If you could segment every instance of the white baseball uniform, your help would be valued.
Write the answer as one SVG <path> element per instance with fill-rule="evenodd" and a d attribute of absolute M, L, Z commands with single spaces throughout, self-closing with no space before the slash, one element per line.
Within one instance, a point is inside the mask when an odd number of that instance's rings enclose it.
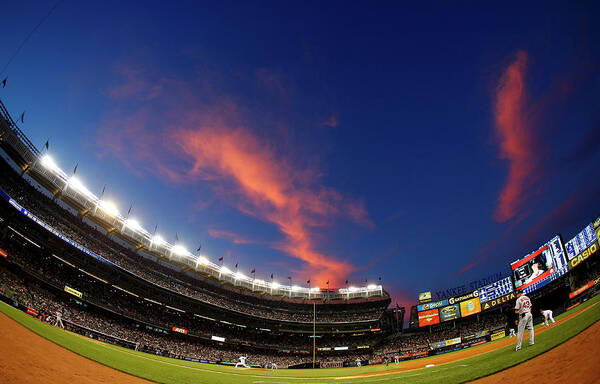
<path fill-rule="evenodd" d="M 246 364 L 246 357 L 244 356 L 240 356 L 239 360 L 240 360 L 239 362 L 235 364 L 235 366 L 236 368 L 241 365 L 247 368 L 251 368 Z"/>
<path fill-rule="evenodd" d="M 549 318 L 554 325 L 556 323 L 553 317 L 553 312 L 550 310 L 545 310 L 541 312 L 543 314 L 546 327 L 550 326 L 548 320 Z"/>
<path fill-rule="evenodd" d="M 356 359 L 356 361 L 357 367 L 361 367 L 362 364 L 360 359 Z"/>
<path fill-rule="evenodd" d="M 523 295 L 516 300 L 515 310 L 518 310 L 519 317 L 518 328 L 516 351 L 521 349 L 523 335 L 526 327 L 529 331 L 530 339 L 530 345 L 534 345 L 534 333 L 532 317 L 531 311 L 532 305 L 530 300 L 527 296 Z"/>
<path fill-rule="evenodd" d="M 509 337 L 511 338 L 515 336 L 516 336 L 516 334 L 514 328 L 510 328 L 509 333 Z"/>

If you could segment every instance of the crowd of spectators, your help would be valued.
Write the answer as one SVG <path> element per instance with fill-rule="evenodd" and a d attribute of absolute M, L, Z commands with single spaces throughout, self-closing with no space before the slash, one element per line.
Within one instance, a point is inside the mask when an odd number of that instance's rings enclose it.
<path fill-rule="evenodd" d="M 416 352 L 429 350 L 431 344 L 460 337 L 465 338 L 476 335 L 481 332 L 505 327 L 507 323 L 505 314 L 500 311 L 496 311 L 479 316 L 475 316 L 457 321 L 453 321 L 437 325 L 428 330 L 424 330 L 413 333 L 401 334 L 389 338 L 376 349 L 375 353 L 379 355 L 396 352 Z"/>
<path fill-rule="evenodd" d="M 117 342 L 146 352 L 179 358 L 187 358 L 234 363 L 241 356 L 247 356 L 249 364 L 262 366 L 273 363 L 282 368 L 291 365 L 310 363 L 312 359 L 307 343 L 300 346 L 307 348 L 304 353 L 283 352 L 280 348 L 291 348 L 285 344 L 285 337 L 273 336 L 280 339 L 279 349 L 265 350 L 257 349 L 253 346 L 237 342 L 235 338 L 226 344 L 214 342 L 200 338 L 176 334 L 159 328 L 137 323 L 119 316 L 114 316 L 89 308 L 84 302 L 74 299 L 67 300 L 51 293 L 43 288 L 40 284 L 26 281 L 6 270 L 0 269 L 0 288 L 4 295 L 45 315 L 43 318 L 49 320 L 59 312 L 67 329 L 92 337 L 111 342 Z M 368 360 L 369 354 L 351 352 L 342 355 L 320 356 L 318 362 L 343 360 L 353 361 L 357 358 Z M 319 346 L 327 345 L 319 342 Z M 242 341 L 247 344 L 247 338 Z"/>
<path fill-rule="evenodd" d="M 21 178 L 2 160 L 0 160 L 0 187 L 21 205 L 65 236 L 129 272 L 138 276 L 151 283 L 174 292 L 215 306 L 255 317 L 285 321 L 312 323 L 313 319 L 312 305 L 284 305 L 280 302 L 262 299 L 251 300 L 242 294 L 207 285 L 174 268 L 170 268 L 150 258 L 141 256 L 113 239 L 106 233 L 92 224 L 75 216 L 70 209 L 53 200 Z M 350 309 L 346 304 L 347 310 L 340 308 L 329 311 L 318 311 L 316 321 L 320 323 L 344 323 L 362 321 L 376 321 L 381 317 L 385 309 L 380 305 Z"/>

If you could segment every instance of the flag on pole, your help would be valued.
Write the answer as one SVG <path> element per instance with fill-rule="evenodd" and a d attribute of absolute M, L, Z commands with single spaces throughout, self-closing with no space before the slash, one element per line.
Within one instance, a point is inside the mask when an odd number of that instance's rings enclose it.
<path fill-rule="evenodd" d="M 132 209 L 132 203 L 129 208 L 127 213 L 127 217 L 129 217 L 130 214 Z"/>
<path fill-rule="evenodd" d="M 78 163 L 77 163 L 73 170 L 73 175 L 75 175 L 77 171 L 78 165 Z"/>
<path fill-rule="evenodd" d="M 272 280 L 273 278 L 273 274 L 272 272 L 270 277 L 271 277 Z"/>
<path fill-rule="evenodd" d="M 101 192 L 100 197 L 100 199 L 101 201 L 105 192 L 106 185 L 104 185 Z"/>
<path fill-rule="evenodd" d="M 155 235 L 157 230 L 158 225 L 156 224 L 155 226 L 153 235 Z"/>
<path fill-rule="evenodd" d="M 4 89 L 6 87 L 7 79 L 8 78 L 4 78 L 2 81 L 2 85 Z"/>
<path fill-rule="evenodd" d="M 310 278 L 308 281 L 307 279 L 307 284 L 310 284 L 310 280 L 311 282 Z"/>
<path fill-rule="evenodd" d="M 179 242 L 178 233 L 176 233 L 175 240 L 177 242 Z"/>
<path fill-rule="evenodd" d="M 220 262 L 222 262 L 223 261 L 223 257 L 221 257 L 217 260 Z"/>
<path fill-rule="evenodd" d="M 254 268 L 253 268 L 250 273 L 252 274 L 256 274 L 254 273 L 256 272 Z"/>
<path fill-rule="evenodd" d="M 345 282 L 346 286 L 348 284 L 348 280 L 346 280 Z"/>
<path fill-rule="evenodd" d="M 48 139 L 45 143 L 45 146 L 47 152 L 49 148 L 49 141 Z"/>
<path fill-rule="evenodd" d="M 202 247 L 200 244 L 198 248 L 197 247 L 197 252 L 200 252 Z"/>
<path fill-rule="evenodd" d="M 238 263 L 236 263 L 235 266 L 236 270 L 238 267 Z"/>
<path fill-rule="evenodd" d="M 25 123 L 24 122 L 25 111 L 24 110 L 20 116 L 20 119 L 21 123 Z"/>

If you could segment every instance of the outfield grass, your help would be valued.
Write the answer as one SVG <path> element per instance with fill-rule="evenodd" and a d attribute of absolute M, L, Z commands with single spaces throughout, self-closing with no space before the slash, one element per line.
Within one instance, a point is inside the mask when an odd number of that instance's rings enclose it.
<path fill-rule="evenodd" d="M 307 383 L 388 383 L 400 382 L 405 383 L 430 383 L 443 378 L 443 383 L 459 383 L 485 376 L 521 363 L 543 353 L 576 335 L 600 319 L 600 305 L 593 305 L 600 301 L 599 295 L 569 312 L 557 317 L 558 321 L 566 315 L 591 306 L 591 308 L 564 322 L 536 336 L 536 344 L 530 348 L 524 340 L 524 348 L 519 353 L 514 352 L 514 344 L 500 349 L 451 363 L 428 368 L 375 376 L 351 377 L 356 375 L 388 371 L 402 367 L 402 363 L 398 366 L 392 364 L 388 367 L 381 365 L 349 368 L 305 370 L 277 370 L 273 371 L 243 370 L 230 367 L 190 362 L 152 355 L 98 342 L 66 332 L 41 322 L 10 306 L 0 302 L 0 311 L 41 336 L 78 354 L 108 366 L 130 374 L 161 383 L 260 383 L 271 384 L 292 383 L 296 384 Z M 421 368 L 425 366 L 431 358 L 419 359 Z M 482 346 L 470 348 L 474 351 Z"/>

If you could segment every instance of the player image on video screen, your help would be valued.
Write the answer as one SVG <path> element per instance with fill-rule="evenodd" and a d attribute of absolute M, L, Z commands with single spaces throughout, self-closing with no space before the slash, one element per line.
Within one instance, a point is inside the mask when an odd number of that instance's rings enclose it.
<path fill-rule="evenodd" d="M 553 268 L 553 261 L 548 252 L 540 252 L 539 254 L 514 269 L 513 273 L 515 281 L 515 285 L 517 288 L 528 285 L 536 281 L 535 280 Z"/>

